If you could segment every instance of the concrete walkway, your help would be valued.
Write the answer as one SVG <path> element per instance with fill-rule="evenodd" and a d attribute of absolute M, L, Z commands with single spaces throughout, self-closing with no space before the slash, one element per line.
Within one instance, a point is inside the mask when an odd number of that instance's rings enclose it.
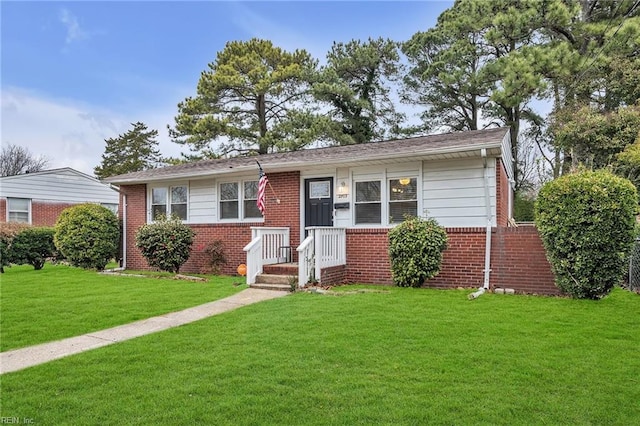
<path fill-rule="evenodd" d="M 284 296 L 289 292 L 255 289 L 249 288 L 229 297 L 184 310 L 142 320 L 132 323 L 57 341 L 0 353 L 0 374 L 16 371 L 72 355 L 164 330 L 200 320 L 205 318 L 251 304 Z"/>

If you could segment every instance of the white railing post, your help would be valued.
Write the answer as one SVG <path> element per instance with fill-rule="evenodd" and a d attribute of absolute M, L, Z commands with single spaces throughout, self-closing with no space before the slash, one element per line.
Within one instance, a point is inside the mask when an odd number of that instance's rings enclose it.
<path fill-rule="evenodd" d="M 346 265 L 346 231 L 344 228 L 322 227 L 307 227 L 308 236 L 298 248 L 299 256 L 299 285 L 303 286 L 309 282 L 310 273 L 313 271 L 313 279 L 320 280 L 321 276 L 321 269 L 328 267 L 342 265 Z"/>
<path fill-rule="evenodd" d="M 283 249 L 290 250 L 290 229 L 283 227 L 279 228 L 271 227 L 252 227 L 252 240 L 244 249 L 247 254 L 246 267 L 247 265 L 247 284 L 253 284 L 257 275 L 263 272 L 263 265 L 278 263 L 284 259 L 281 253 Z"/>

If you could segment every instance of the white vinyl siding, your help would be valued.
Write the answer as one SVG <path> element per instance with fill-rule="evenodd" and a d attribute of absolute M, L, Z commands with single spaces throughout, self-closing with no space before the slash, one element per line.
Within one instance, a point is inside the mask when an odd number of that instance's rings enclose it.
<path fill-rule="evenodd" d="M 203 224 L 214 223 L 217 213 L 216 190 L 215 180 L 211 179 L 206 180 L 197 180 L 189 182 L 189 223 Z"/>
<path fill-rule="evenodd" d="M 69 168 L 63 168 L 42 172 L 38 172 L 1 178 L 0 191 L 0 196 L 8 198 L 27 198 L 36 201 L 41 201 L 65 203 L 80 203 L 89 202 L 101 204 L 119 204 L 118 192 L 94 178 Z"/>
<path fill-rule="evenodd" d="M 485 186 L 483 160 L 479 158 L 474 159 L 452 160 L 434 162 L 426 161 L 423 166 L 423 183 L 422 187 L 423 201 L 423 208 L 427 215 L 436 219 L 444 227 L 485 227 L 487 222 L 487 214 L 485 202 Z M 488 159 L 490 197 L 493 227 L 496 223 L 496 202 L 495 159 Z"/>

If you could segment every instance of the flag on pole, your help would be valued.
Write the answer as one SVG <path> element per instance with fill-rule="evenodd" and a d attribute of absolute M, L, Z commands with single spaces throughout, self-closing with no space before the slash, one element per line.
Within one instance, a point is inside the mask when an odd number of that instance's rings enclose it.
<path fill-rule="evenodd" d="M 264 216 L 266 209 L 266 188 L 268 183 L 268 179 L 262 168 L 258 162 L 259 168 L 258 194 L 257 201 L 257 206 L 263 216 Z"/>

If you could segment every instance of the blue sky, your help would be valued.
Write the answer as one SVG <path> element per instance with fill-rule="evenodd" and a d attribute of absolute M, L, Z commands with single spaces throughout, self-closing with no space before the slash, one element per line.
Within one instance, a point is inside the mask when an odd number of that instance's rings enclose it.
<path fill-rule="evenodd" d="M 345 2 L 337 1 L 313 2 L 224 2 L 210 1 L 180 2 L 124 1 L 33 2 L 1 1 L 0 6 L 1 28 L 1 142 L 27 146 L 34 155 L 45 155 L 50 161 L 50 168 L 70 166 L 91 175 L 104 150 L 104 140 L 127 131 L 131 122 L 141 121 L 159 132 L 160 150 L 165 155 L 178 156 L 182 147 L 169 141 L 166 127 L 177 113 L 177 103 L 194 94 L 200 74 L 229 41 L 263 38 L 286 50 L 305 49 L 322 62 L 333 42 L 382 37 L 403 41 L 433 26 L 440 13 L 452 5 L 451 1 L 394 2 L 374 1 Z"/>

